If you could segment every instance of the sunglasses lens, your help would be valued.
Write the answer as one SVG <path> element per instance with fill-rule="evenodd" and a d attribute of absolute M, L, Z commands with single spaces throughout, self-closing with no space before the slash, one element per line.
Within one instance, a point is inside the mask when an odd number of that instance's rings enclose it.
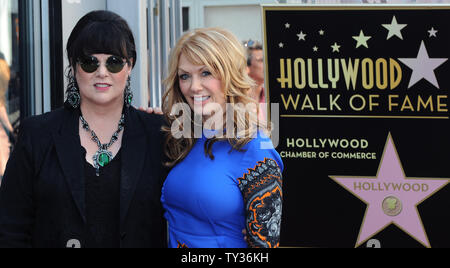
<path fill-rule="evenodd" d="M 95 57 L 91 57 L 87 56 L 80 59 L 79 60 L 80 66 L 83 70 L 84 71 L 88 73 L 92 73 L 96 71 L 98 67 L 99 63 L 97 59 Z"/>
<path fill-rule="evenodd" d="M 80 67 L 87 73 L 92 73 L 96 71 L 100 65 L 100 64 L 97 58 L 93 56 L 85 56 L 87 57 L 80 58 L 79 61 Z M 107 59 L 106 63 L 106 67 L 109 72 L 114 73 L 118 73 L 123 70 L 124 66 L 125 66 L 126 62 L 124 62 L 122 58 L 114 56 L 112 56 Z"/>
<path fill-rule="evenodd" d="M 123 59 L 115 56 L 112 56 L 108 58 L 106 64 L 108 71 L 112 73 L 116 73 L 121 72 L 124 67 L 126 63 L 126 62 L 123 61 Z"/>

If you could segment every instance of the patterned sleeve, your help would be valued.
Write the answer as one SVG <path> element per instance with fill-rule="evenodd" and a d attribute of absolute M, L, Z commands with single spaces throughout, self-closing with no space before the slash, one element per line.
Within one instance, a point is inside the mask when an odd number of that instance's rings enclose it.
<path fill-rule="evenodd" d="M 243 177 L 238 179 L 240 189 L 243 195 L 246 212 L 246 222 L 247 240 L 251 248 L 275 248 L 279 247 L 281 218 L 282 210 L 282 176 L 281 169 L 275 160 L 266 157 L 263 161 L 258 162 L 256 166 L 250 169 Z"/>

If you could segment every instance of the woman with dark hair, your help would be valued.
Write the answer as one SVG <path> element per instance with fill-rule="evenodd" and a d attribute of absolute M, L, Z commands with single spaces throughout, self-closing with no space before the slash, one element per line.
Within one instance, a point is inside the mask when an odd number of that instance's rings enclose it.
<path fill-rule="evenodd" d="M 162 165 L 162 138 L 160 117 L 135 110 L 131 105 L 130 74 L 137 60 L 133 35 L 126 21 L 116 14 L 108 11 L 94 11 L 83 17 L 74 28 L 67 43 L 67 54 L 69 61 L 67 99 L 65 107 L 43 115 L 24 120 L 20 128 L 18 142 L 9 160 L 0 190 L 0 247 L 159 247 L 165 247 L 165 228 L 160 201 L 160 191 L 164 177 Z"/>

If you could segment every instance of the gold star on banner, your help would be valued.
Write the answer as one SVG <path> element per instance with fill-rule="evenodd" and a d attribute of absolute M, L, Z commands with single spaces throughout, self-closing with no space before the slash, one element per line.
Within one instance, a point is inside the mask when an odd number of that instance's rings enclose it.
<path fill-rule="evenodd" d="M 356 48 L 359 48 L 361 46 L 365 46 L 367 49 L 368 47 L 367 41 L 373 37 L 369 36 L 365 36 L 363 32 L 363 30 L 361 30 L 359 36 L 353 36 L 353 40 L 354 38 L 357 42 Z"/>

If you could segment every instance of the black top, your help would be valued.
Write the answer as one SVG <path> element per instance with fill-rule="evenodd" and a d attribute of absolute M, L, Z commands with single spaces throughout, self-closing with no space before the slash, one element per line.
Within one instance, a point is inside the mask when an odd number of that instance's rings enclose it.
<path fill-rule="evenodd" d="M 0 247 L 31 247 L 44 248 L 87 247 L 88 231 L 86 204 L 86 174 L 79 133 L 79 112 L 63 108 L 42 115 L 25 119 L 21 122 L 18 140 L 5 172 L 0 189 Z M 120 155 L 120 173 L 108 172 L 120 176 L 119 203 L 120 248 L 163 248 L 167 246 L 166 227 L 163 217 L 163 211 L 160 200 L 163 181 L 166 173 L 162 166 L 164 133 L 160 130 L 164 119 L 160 116 L 147 114 L 131 107 L 124 110 L 125 124 Z M 114 222 L 108 222 L 107 226 Z"/>
<path fill-rule="evenodd" d="M 96 177 L 96 169 L 85 160 L 85 177 L 86 205 L 87 235 L 86 248 L 120 248 L 120 198 L 121 156 L 121 151 L 119 151 L 112 161 L 106 166 L 100 169 L 100 176 Z M 86 151 L 82 147 L 83 156 L 86 157 Z"/>

